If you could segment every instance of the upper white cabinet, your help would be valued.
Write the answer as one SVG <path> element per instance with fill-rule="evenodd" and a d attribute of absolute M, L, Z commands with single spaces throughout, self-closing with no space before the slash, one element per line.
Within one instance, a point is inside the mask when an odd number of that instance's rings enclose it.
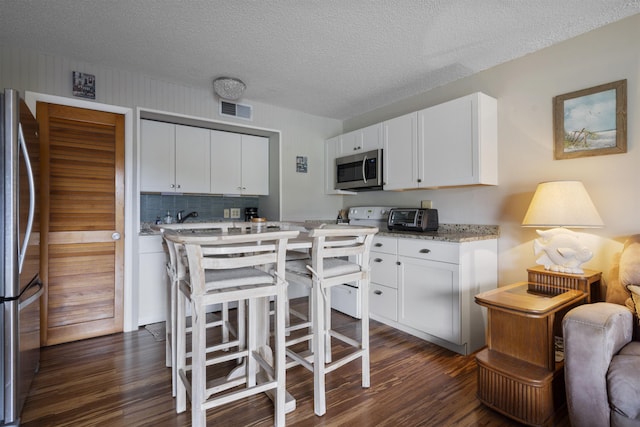
<path fill-rule="evenodd" d="M 166 192 L 205 193 L 209 192 L 210 167 L 209 160 L 209 130 L 205 129 L 148 120 L 141 120 L 140 169 L 141 182 L 140 190 L 144 192 Z"/>
<path fill-rule="evenodd" d="M 384 152 L 384 190 L 393 190 L 472 185 L 497 185 L 497 100 L 481 93 L 476 93 L 422 110 L 383 122 Z"/>
<path fill-rule="evenodd" d="M 398 190 L 415 187 L 419 184 L 417 150 L 417 113 L 413 112 L 384 122 L 383 127 L 384 148 L 383 155 L 383 188 L 386 190 Z"/>
<path fill-rule="evenodd" d="M 223 194 L 268 195 L 269 191 L 269 142 L 267 138 L 263 137 L 211 130 L 211 180 L 210 184 L 212 193 Z"/>
<path fill-rule="evenodd" d="M 437 187 L 471 185 L 477 184 L 498 185 L 497 162 L 497 100 L 481 93 L 475 93 L 418 112 L 418 150 L 420 186 Z"/>
<path fill-rule="evenodd" d="M 382 124 L 380 123 L 371 126 L 344 134 L 340 136 L 340 149 L 339 156 L 345 156 L 362 152 L 383 148 L 382 128 Z"/>

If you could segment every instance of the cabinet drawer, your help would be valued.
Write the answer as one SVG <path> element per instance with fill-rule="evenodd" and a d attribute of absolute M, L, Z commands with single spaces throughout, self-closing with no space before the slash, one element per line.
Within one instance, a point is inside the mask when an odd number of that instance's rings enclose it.
<path fill-rule="evenodd" d="M 397 288 L 397 256 L 393 254 L 375 252 L 371 251 L 371 281 L 388 287 Z"/>
<path fill-rule="evenodd" d="M 450 263 L 459 264 L 459 243 L 439 242 L 429 240 L 417 239 L 408 239 L 398 238 L 398 251 L 399 255 L 426 260 L 438 261 Z"/>
<path fill-rule="evenodd" d="M 370 292 L 369 305 L 370 313 L 395 321 L 397 321 L 397 291 L 398 290 L 375 284 L 370 284 Z"/>
<path fill-rule="evenodd" d="M 394 237 L 381 236 L 375 235 L 373 241 L 371 251 L 374 252 L 380 252 L 392 254 L 397 254 L 397 243 L 398 239 Z"/>
<path fill-rule="evenodd" d="M 163 243 L 163 239 L 161 235 L 153 235 L 149 236 L 140 236 L 138 240 L 139 242 L 139 253 L 155 253 L 164 252 Z"/>

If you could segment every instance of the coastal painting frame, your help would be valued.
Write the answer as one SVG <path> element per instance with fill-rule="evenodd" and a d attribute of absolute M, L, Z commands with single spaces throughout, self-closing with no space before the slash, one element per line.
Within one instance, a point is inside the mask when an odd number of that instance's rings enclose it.
<path fill-rule="evenodd" d="M 554 156 L 556 160 L 611 154 L 627 153 L 627 79 L 617 81 L 553 97 L 554 149 Z"/>

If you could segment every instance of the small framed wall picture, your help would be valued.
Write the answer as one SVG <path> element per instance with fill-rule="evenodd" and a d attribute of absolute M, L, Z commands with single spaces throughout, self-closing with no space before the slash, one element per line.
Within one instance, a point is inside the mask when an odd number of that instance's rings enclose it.
<path fill-rule="evenodd" d="M 296 172 L 299 173 L 307 173 L 308 171 L 308 164 L 307 157 L 305 156 L 297 156 L 296 159 Z"/>
<path fill-rule="evenodd" d="M 554 148 L 554 159 L 565 159 L 627 152 L 627 93 L 627 80 L 621 80 L 557 96 L 553 98 Z"/>
<path fill-rule="evenodd" d="M 95 75 L 80 72 L 76 71 L 72 71 L 72 90 L 74 96 L 92 99 L 95 99 Z"/>

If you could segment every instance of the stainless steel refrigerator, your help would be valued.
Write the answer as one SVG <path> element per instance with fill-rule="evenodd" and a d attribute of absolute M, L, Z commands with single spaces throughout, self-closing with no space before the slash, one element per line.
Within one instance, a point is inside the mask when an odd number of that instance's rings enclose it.
<path fill-rule="evenodd" d="M 0 293 L 2 308 L 0 319 L 0 356 L 3 368 L 0 373 L 0 426 L 20 425 L 20 415 L 32 381 L 39 365 L 40 349 L 40 298 L 43 292 L 43 285 L 39 275 L 40 264 L 38 195 L 37 190 L 40 153 L 37 122 L 16 90 L 6 89 L 0 94 L 0 166 L 2 194 L 0 201 L 0 260 L 0 274 L 2 278 Z"/>

